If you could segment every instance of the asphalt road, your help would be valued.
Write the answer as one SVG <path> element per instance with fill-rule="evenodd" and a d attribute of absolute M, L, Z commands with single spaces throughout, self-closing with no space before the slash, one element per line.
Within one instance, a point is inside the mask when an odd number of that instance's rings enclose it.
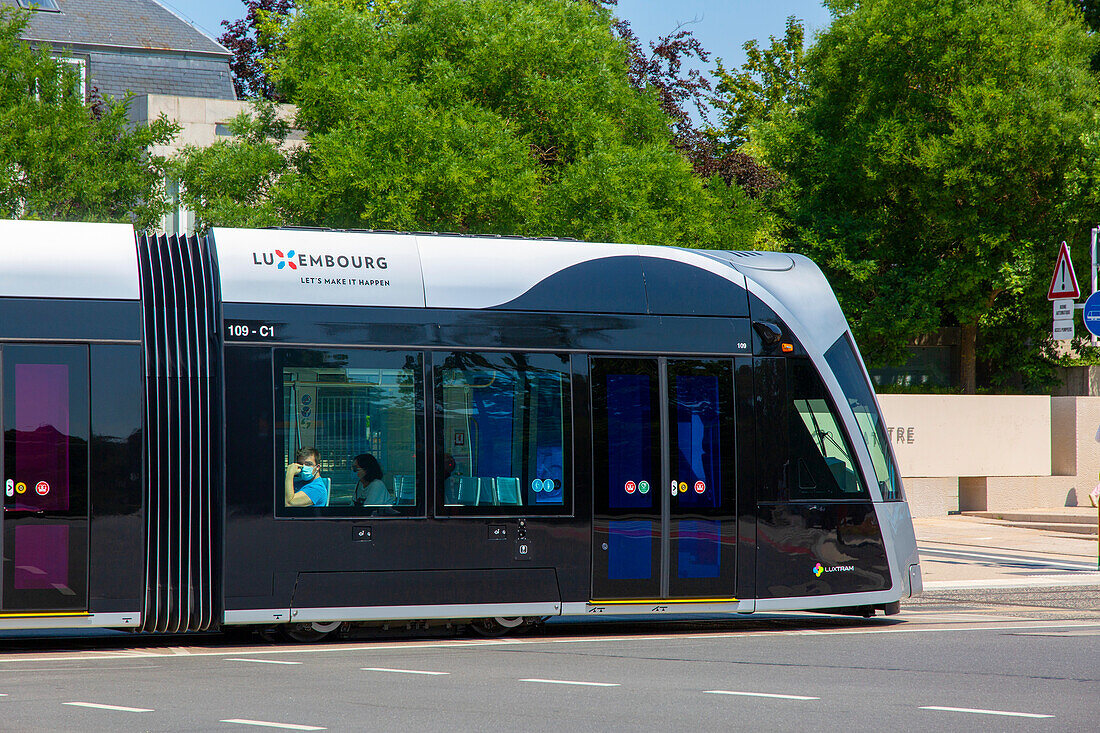
<path fill-rule="evenodd" d="M 2 637 L 0 645 L 0 731 L 381 730 L 422 731 L 487 730 L 558 731 L 581 730 L 958 730 L 1097 730 L 1100 703 L 1100 587 L 1085 587 L 937 592 L 905 605 L 901 615 L 867 620 L 809 614 L 784 614 L 672 623 L 638 619 L 549 624 L 522 637 L 495 639 L 459 636 L 369 638 L 310 645 L 231 642 L 219 636 L 159 637 Z"/>

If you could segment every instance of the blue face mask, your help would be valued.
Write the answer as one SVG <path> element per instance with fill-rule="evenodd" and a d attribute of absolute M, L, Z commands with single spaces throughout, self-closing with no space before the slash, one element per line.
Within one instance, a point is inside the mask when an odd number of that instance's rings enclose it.
<path fill-rule="evenodd" d="M 314 467 L 306 465 L 308 466 L 302 466 L 300 478 L 307 480 L 312 479 L 314 471 Z"/>

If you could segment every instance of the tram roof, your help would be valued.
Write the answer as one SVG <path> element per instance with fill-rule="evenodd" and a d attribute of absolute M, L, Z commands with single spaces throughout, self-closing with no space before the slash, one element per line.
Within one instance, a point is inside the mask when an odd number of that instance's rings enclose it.
<path fill-rule="evenodd" d="M 829 343 L 848 326 L 820 269 L 804 256 L 772 252 L 700 250 L 672 247 L 466 235 L 306 229 L 214 229 L 209 234 L 218 260 L 224 302 L 321 305 L 355 305 L 621 314 L 748 316 L 750 292 L 788 319 L 803 339 L 809 334 Z M 138 300 L 140 296 L 134 231 L 131 225 L 11 220 L 0 222 L 0 297 L 21 297 Z"/>
<path fill-rule="evenodd" d="M 680 248 L 495 237 L 355 231 L 214 229 L 211 233 L 218 259 L 223 301 L 237 302 L 388 306 L 634 314 L 747 316 L 749 310 L 744 276 L 731 261 Z M 776 266 L 789 269 L 794 262 L 784 254 Z"/>

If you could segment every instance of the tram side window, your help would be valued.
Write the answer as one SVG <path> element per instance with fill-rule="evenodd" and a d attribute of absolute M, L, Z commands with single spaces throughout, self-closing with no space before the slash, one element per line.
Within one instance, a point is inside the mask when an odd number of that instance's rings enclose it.
<path fill-rule="evenodd" d="M 277 437 L 276 516 L 399 516 L 422 515 L 425 504 L 421 466 L 423 461 L 423 411 L 422 354 L 404 351 L 279 349 L 275 351 L 279 411 Z M 301 473 L 292 464 L 304 466 Z"/>
<path fill-rule="evenodd" d="M 789 418 L 791 460 L 789 466 L 788 482 L 791 500 L 814 500 L 866 498 L 867 493 L 860 478 L 853 454 L 841 423 L 827 395 L 826 388 L 809 360 L 793 359 L 788 362 L 788 395 L 792 412 Z"/>
<path fill-rule="evenodd" d="M 862 435 L 868 447 L 880 489 L 885 501 L 900 501 L 904 500 L 897 464 L 889 443 L 883 419 L 866 376 L 857 356 L 850 337 L 846 332 L 825 353 L 826 361 L 832 368 L 854 414 Z"/>
<path fill-rule="evenodd" d="M 434 378 L 437 416 L 437 456 L 440 463 L 437 505 L 444 515 L 519 515 L 568 513 L 572 491 L 568 484 L 570 392 L 568 357 L 547 354 L 454 352 L 436 355 Z"/>

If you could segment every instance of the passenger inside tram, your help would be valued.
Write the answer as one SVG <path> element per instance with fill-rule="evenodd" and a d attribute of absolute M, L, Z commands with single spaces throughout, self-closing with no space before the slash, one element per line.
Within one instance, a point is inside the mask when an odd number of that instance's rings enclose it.
<path fill-rule="evenodd" d="M 295 454 L 295 460 L 286 467 L 284 483 L 285 506 L 327 506 L 329 495 L 329 480 L 321 476 L 320 455 L 316 448 L 299 448 Z"/>
<path fill-rule="evenodd" d="M 353 462 L 352 470 L 357 475 L 357 481 L 354 492 L 354 505 L 363 507 L 391 505 L 395 503 L 394 495 L 383 481 L 383 471 L 377 459 L 369 453 L 364 453 L 356 456 Z"/>

